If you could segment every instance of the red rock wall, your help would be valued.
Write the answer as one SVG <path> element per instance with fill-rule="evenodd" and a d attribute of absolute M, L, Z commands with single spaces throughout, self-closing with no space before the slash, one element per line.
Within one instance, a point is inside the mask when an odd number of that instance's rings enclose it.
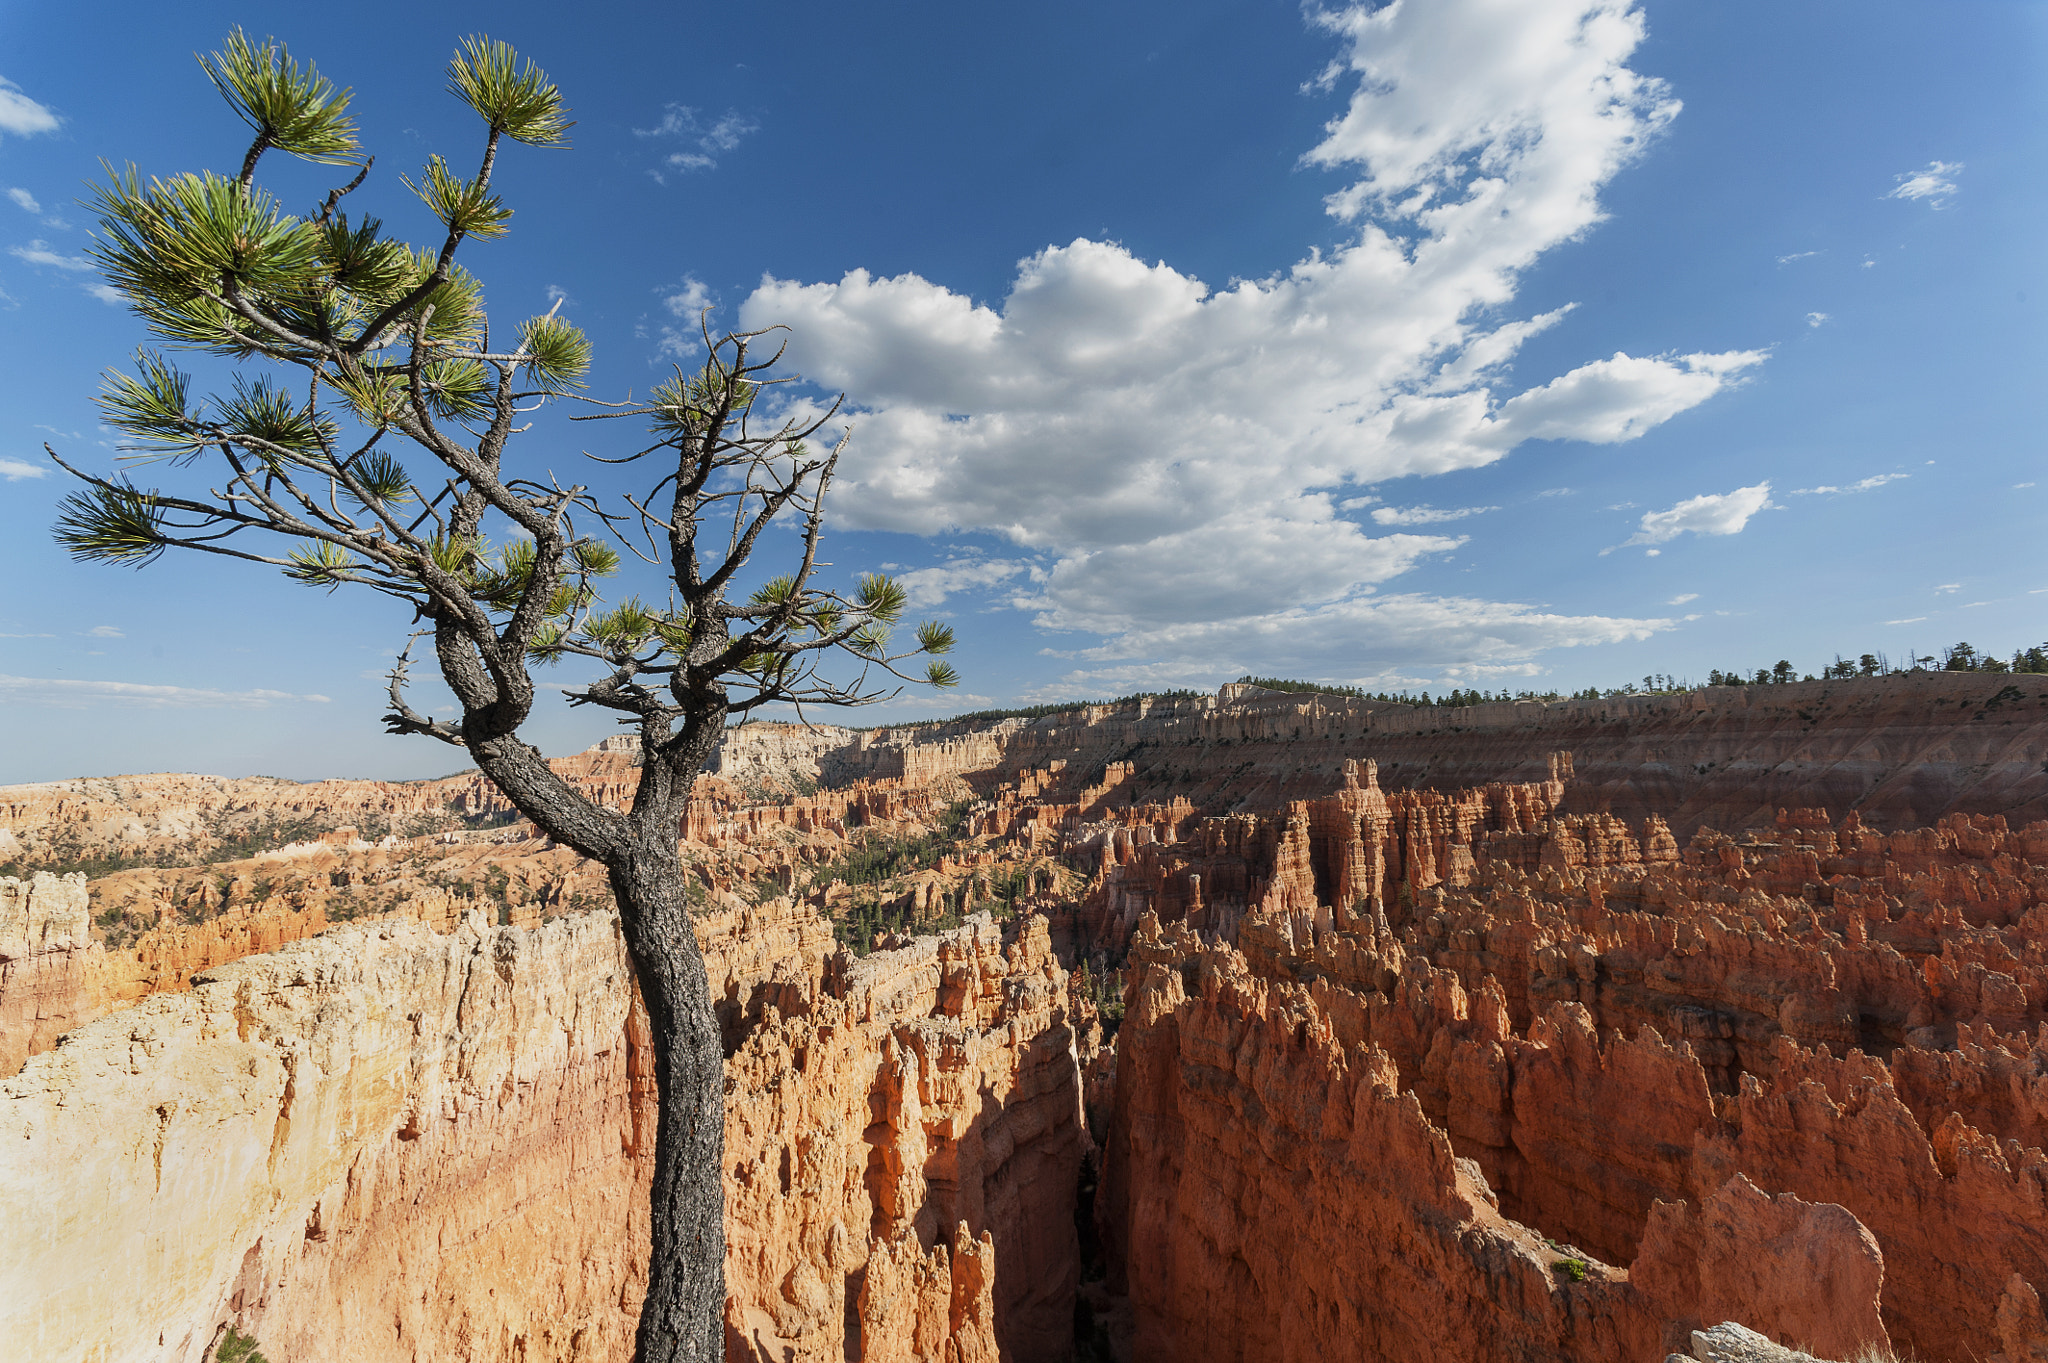
<path fill-rule="evenodd" d="M 1488 1358 L 1656 1362 L 1699 1310 L 1717 1311 L 1778 1335 L 1798 1335 L 1832 1351 L 1885 1341 L 1877 1307 L 1885 1264 L 1868 1232 L 1847 1212 L 1786 1197 L 1771 1199 L 1736 1178 L 1703 1200 L 1697 1212 L 1667 1203 L 1632 1272 L 1577 1258 L 1503 1214 L 1476 1165 L 1460 1158 L 1386 1053 L 1368 1043 L 1347 1043 L 1311 989 L 1253 976 L 1242 954 L 1148 922 L 1134 955 L 1134 992 L 1120 1037 L 1119 1085 L 1098 1208 L 1118 1290 L 1126 1292 L 1135 1317 L 1131 1354 L 1137 1361 L 1364 1358 L 1389 1363 Z"/>
<path fill-rule="evenodd" d="M 1399 842 L 1410 897 L 1350 915 L 1326 905 L 1314 862 L 1330 849 L 1354 858 L 1346 821 L 1312 817 L 1309 801 L 1246 846 L 1246 884 L 1268 887 L 1238 925 L 1227 959 L 1178 928 L 1139 939 L 1132 987 L 1171 992 L 1169 973 L 1192 995 L 1196 976 L 1236 979 L 1225 1015 L 1250 1019 L 1282 997 L 1295 1041 L 1327 1031 L 1333 1071 L 1366 1047 L 1506 1217 L 1612 1265 L 1657 1261 L 1659 1237 L 1683 1200 L 1696 1234 L 1727 1240 L 1702 1209 L 1745 1177 L 1761 1197 L 1844 1209 L 1887 1266 L 1881 1316 L 1892 1338 L 1934 1363 L 2033 1349 L 2032 1306 L 2048 1268 L 2048 1158 L 2041 1138 L 2048 1106 L 2048 913 L 2047 824 L 2013 830 L 2000 818 L 1951 818 L 1933 830 L 1887 835 L 1793 811 L 1742 841 L 1704 834 L 1681 856 L 1664 828 L 1573 816 L 1463 833 L 1482 853 L 1469 870 L 1418 887 L 1412 873 L 1429 833 L 1419 826 Z M 1118 1102 L 1149 1103 L 1162 1115 L 1111 1129 L 1132 1163 L 1105 1183 L 1104 1215 L 1132 1260 L 1131 1299 L 1143 1322 L 1161 1265 L 1139 1241 L 1184 1231 L 1142 1221 L 1144 1180 L 1180 1188 L 1186 1170 L 1146 1146 L 1145 1121 L 1166 1146 L 1201 1144 L 1192 1122 L 1217 1104 L 1244 1130 L 1218 1118 L 1197 1233 L 1215 1243 L 1213 1189 L 1275 1174 L 1325 1187 L 1342 1172 L 1301 1173 L 1288 1154 L 1313 1124 L 1266 1088 L 1241 1027 L 1211 1056 L 1188 1028 L 1219 1026 L 1208 986 L 1194 1012 L 1136 1008 L 1120 1039 Z M 1663 1338 L 1754 1296 L 1747 1324 L 1812 1343 L 1816 1337 L 1735 1266 L 1700 1263 L 1637 1303 L 1658 1319 L 1613 1328 Z M 1862 1250 L 1841 1249 L 1841 1281 L 1864 1282 Z M 1266 1217 L 1265 1191 L 1226 1197 L 1245 1216 Z M 1460 1338 L 1442 1348 L 1496 1347 Z"/>

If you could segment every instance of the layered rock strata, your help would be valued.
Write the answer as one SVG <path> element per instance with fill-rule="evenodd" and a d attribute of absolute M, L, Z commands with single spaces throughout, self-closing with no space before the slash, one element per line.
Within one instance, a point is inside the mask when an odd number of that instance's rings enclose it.
<path fill-rule="evenodd" d="M 1704 832 L 1682 851 L 1660 820 L 1631 828 L 1610 817 L 1556 815 L 1517 827 L 1471 825 L 1455 873 L 1342 909 L 1328 904 L 1315 868 L 1348 865 L 1353 828 L 1309 802 L 1245 869 L 1248 885 L 1268 884 L 1220 946 L 1176 896 L 1154 896 L 1184 921 L 1140 931 L 1131 982 L 1139 997 L 1119 1039 L 1118 1086 L 1104 1203 L 1109 1235 L 1141 1260 L 1160 1244 L 1223 1243 L 1213 1200 L 1187 1225 L 1141 1222 L 1149 1187 L 1180 1188 L 1187 1176 L 1142 1133 L 1181 1132 L 1220 1102 L 1243 1128 L 1219 1127 L 1198 1178 L 1244 1214 L 1237 1237 L 1263 1235 L 1264 1179 L 1342 1189 L 1359 1170 L 1301 1173 L 1294 1150 L 1334 1119 L 1312 1096 L 1379 1067 L 1503 1215 L 1628 1273 L 1664 1333 L 1727 1316 L 1818 1346 L 1819 1325 L 1790 1319 L 1746 1264 L 1756 1248 L 1726 1234 L 1723 1261 L 1677 1274 L 1657 1268 L 1680 1203 L 1706 1209 L 1745 1179 L 1766 1194 L 1844 1210 L 1890 1271 L 1880 1274 L 1883 1329 L 1927 1360 L 2030 1356 L 2048 1344 L 2036 1293 L 2048 1276 L 2048 1127 L 2048 823 L 2012 829 L 2002 818 L 1949 818 L 1936 828 L 1888 835 L 1798 810 L 1739 840 Z M 1290 1107 L 1246 1060 L 1247 1021 L 1304 1039 L 1328 1032 L 1319 1070 L 1287 1079 L 1305 1098 Z M 1247 1322 L 1295 1309 L 1291 1272 L 1265 1276 Z M 1133 1271 L 1131 1301 L 1142 1313 L 1163 1288 Z M 1196 1025 L 1226 1032 L 1214 1054 L 1190 1048 Z M 1594 1357 L 1605 1343 L 1566 1343 L 1554 1357 Z M 1369 1332 L 1350 1341 L 1372 1357 L 1384 1346 Z M 1335 801 L 1359 803 L 1357 783 Z"/>
<path fill-rule="evenodd" d="M 2048 818 L 2048 677 L 1916 671 L 1884 677 L 1580 700 L 1428 708 L 1226 685 L 1217 695 L 1086 706 L 1033 720 L 966 721 L 862 730 L 749 723 L 731 732 L 717 766 L 737 789 L 792 792 L 866 782 L 924 789 L 962 782 L 986 794 L 1006 785 L 1027 796 L 1034 781 L 1077 791 L 1087 784 L 1154 804 L 1180 797 L 1205 813 L 1269 809 L 1328 792 L 1348 759 L 1376 758 L 1388 788 L 1450 791 L 1498 781 L 1542 782 L 1551 752 L 1571 750 L 1578 762 L 1568 813 L 1608 813 L 1633 823 L 1659 814 L 1682 839 L 1704 824 L 1735 829 L 1766 821 L 1778 807 L 1823 807 L 1889 827 L 1927 826 L 1952 813 Z M 397 820 L 508 815 L 511 806 L 477 772 L 430 782 L 323 781 L 304 785 L 267 778 L 133 776 L 0 787 L 0 861 L 54 857 L 177 850 L 268 821 L 363 825 L 374 815 Z M 631 796 L 637 758 L 631 739 L 614 739 L 553 764 L 595 797 L 615 804 Z"/>
<path fill-rule="evenodd" d="M 627 1357 L 646 1251 L 645 1180 L 653 1127 L 650 1064 L 613 918 L 580 913 L 528 930 L 470 918 L 450 935 L 404 919 L 350 926 L 201 974 L 189 991 L 159 994 L 76 1031 L 0 1088 L 0 1335 L 42 1356 L 198 1360 L 231 1321 L 277 1358 L 597 1360 Z M 985 920 L 911 949 L 850 962 L 811 912 L 782 903 L 703 920 L 704 946 L 735 1044 L 728 1072 L 729 1347 L 736 1358 L 847 1357 L 849 1329 L 865 1357 L 991 1359 L 1070 1329 L 1073 1183 L 1082 1141 L 1076 1039 L 1042 925 L 1004 935 Z"/>
<path fill-rule="evenodd" d="M 43 872 L 26 881 L 0 877 L 0 1075 L 12 1074 L 30 1054 L 49 1048 L 59 1036 L 104 1011 L 103 987 L 97 966 L 104 954 L 93 937 L 86 879 L 81 875 L 59 877 Z"/>
<path fill-rule="evenodd" d="M 1135 1314 L 1134 1358 L 1200 1360 L 1366 1358 L 1391 1363 L 1458 1358 L 1657 1360 L 1706 1302 L 1778 1334 L 1797 1333 L 1839 1353 L 1886 1342 L 1878 1310 L 1885 1263 L 1872 1236 L 1841 1208 L 1766 1196 L 1737 1175 L 1705 1197 L 1697 1212 L 1667 1204 L 1629 1272 L 1607 1266 L 1504 1216 L 1484 1177 L 1427 1115 L 1389 1057 L 1369 1040 L 1349 1038 L 1308 988 L 1254 977 L 1241 954 L 1149 920 L 1134 957 L 1133 995 L 1120 1037 L 1119 1082 L 1100 1203 L 1106 1243 Z"/>

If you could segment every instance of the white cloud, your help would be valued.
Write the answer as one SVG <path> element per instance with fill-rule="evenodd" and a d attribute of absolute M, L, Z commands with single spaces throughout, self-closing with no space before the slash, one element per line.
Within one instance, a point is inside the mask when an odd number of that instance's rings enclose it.
<path fill-rule="evenodd" d="M 1741 488 L 1725 494 L 1707 494 L 1687 499 L 1667 510 L 1644 513 L 1635 534 L 1617 547 L 1663 544 L 1685 533 L 1726 536 L 1739 533 L 1756 513 L 1771 506 L 1769 481 L 1751 487 Z"/>
<path fill-rule="evenodd" d="M 1905 473 L 1890 473 L 1868 477 L 1848 485 L 1822 485 L 1810 488 L 1792 490 L 1793 495 L 1846 495 L 1872 490 L 1893 482 L 1909 478 Z"/>
<path fill-rule="evenodd" d="M 1912 201 L 1927 200 L 1932 208 L 1941 209 L 1957 191 L 1954 176 L 1965 168 L 1963 162 L 1930 161 L 1926 168 L 1916 171 L 1905 172 L 1895 176 L 1896 186 L 1883 197 Z"/>
<path fill-rule="evenodd" d="M 660 326 L 655 355 L 679 363 L 687 362 L 703 351 L 702 327 L 704 310 L 714 305 L 715 296 L 705 283 L 691 274 L 685 274 L 679 287 L 656 289 L 664 308 L 676 322 Z"/>
<path fill-rule="evenodd" d="M 0 457 L 0 478 L 10 482 L 31 478 L 41 478 L 46 476 L 47 471 L 44 467 L 8 457 Z"/>
<path fill-rule="evenodd" d="M 634 128 L 635 135 L 645 138 L 682 141 L 685 148 L 669 153 L 663 161 L 668 169 L 683 172 L 716 169 L 718 155 L 737 149 L 744 137 L 759 130 L 761 125 L 752 118 L 730 110 L 707 126 L 695 107 L 679 104 L 665 105 L 663 119 L 653 128 Z M 649 171 L 658 182 L 665 183 L 665 177 L 658 171 Z"/>
<path fill-rule="evenodd" d="M 95 285 L 84 286 L 85 292 L 99 301 L 112 306 L 118 306 L 127 302 L 127 297 L 116 287 L 103 283 Z"/>
<path fill-rule="evenodd" d="M 1371 639 L 1374 672 L 1349 678 L 1356 684 L 1376 686 L 1414 684 L 1430 673 L 1472 675 L 1477 667 L 1513 667 L 1543 649 L 1639 640 L 1673 626 L 1674 620 L 1558 615 L 1524 604 L 1404 594 L 1353 599 L 1324 606 L 1232 618 L 1169 624 L 1121 635 L 1110 643 L 1075 655 L 1088 666 L 1066 674 L 1046 691 L 1075 695 L 1077 687 L 1113 692 L 1148 687 L 1213 684 L 1251 671 L 1264 675 L 1338 675 L 1331 665 L 1345 656 L 1330 649 L 1329 638 Z"/>
<path fill-rule="evenodd" d="M 1861 262 L 1861 268 L 1873 268 L 1879 263 L 1875 256 L 1866 255 Z"/>
<path fill-rule="evenodd" d="M 1957 583 L 1950 583 L 1937 585 L 1934 589 L 1937 594 L 1952 594 L 1959 592 L 1961 584 Z"/>
<path fill-rule="evenodd" d="M 1449 522 L 1463 519 L 1476 515 L 1499 510 L 1499 506 L 1487 506 L 1440 509 L 1424 506 L 1413 508 L 1379 507 L 1371 513 L 1372 520 L 1380 526 L 1411 526 Z"/>
<path fill-rule="evenodd" d="M 1670 598 L 1667 604 L 1671 606 L 1682 606 L 1700 598 L 1698 593 L 1683 593 Z"/>
<path fill-rule="evenodd" d="M 110 625 L 98 625 L 85 632 L 89 637 L 102 638 L 125 638 L 124 632 L 118 628 Z"/>
<path fill-rule="evenodd" d="M 1824 253 L 1818 250 L 1796 252 L 1776 257 L 1776 263 L 1781 266 L 1802 259 L 1814 257 Z"/>
<path fill-rule="evenodd" d="M 0 132 L 24 136 L 54 131 L 62 122 L 51 110 L 25 95 L 12 81 L 0 77 Z"/>
<path fill-rule="evenodd" d="M 913 570 L 900 574 L 897 580 L 907 591 L 910 606 L 927 607 L 941 604 L 951 593 L 997 585 L 1028 570 L 1029 564 L 1018 561 L 989 559 L 951 560 L 942 565 Z"/>
<path fill-rule="evenodd" d="M 1543 498 L 1576 495 L 1575 489 L 1567 487 L 1558 487 L 1541 491 L 1536 495 Z"/>
<path fill-rule="evenodd" d="M 1766 357 L 1759 350 L 1598 358 L 1531 386 L 1508 386 L 1500 376 L 1522 342 L 1564 314 L 1507 318 L 1522 272 L 1602 220 L 1598 191 L 1662 130 L 1679 108 L 1662 83 L 1627 69 L 1644 21 L 1627 0 L 1439 0 L 1314 16 L 1343 46 L 1338 70 L 1357 85 L 1307 162 L 1355 177 L 1328 205 L 1356 235 L 1275 275 L 1218 288 L 1112 243 L 1079 239 L 1022 260 L 1005 299 L 983 304 L 911 273 L 885 278 L 858 269 L 831 283 L 767 279 L 741 306 L 741 325 L 792 324 L 792 365 L 821 386 L 849 393 L 858 434 L 842 467 L 835 515 L 851 526 L 922 534 L 982 529 L 1053 556 L 1050 578 L 1029 601 L 1044 625 L 1168 641 L 1148 631 L 1200 620 L 1266 618 L 1349 600 L 1458 541 L 1422 536 L 1377 537 L 1337 515 L 1357 487 L 1493 464 L 1530 439 L 1625 443 L 1735 384 Z M 1380 646 L 1374 635 L 1328 641 L 1355 654 Z"/>
<path fill-rule="evenodd" d="M 224 708 L 255 709 L 283 703 L 330 703 L 327 696 L 314 694 L 300 695 L 272 690 L 229 691 L 107 681 L 18 677 L 0 674 L 0 704 L 33 705 L 72 709 L 100 708 L 108 705 L 150 709 L 179 708 Z"/>
<path fill-rule="evenodd" d="M 55 634 L 45 633 L 0 633 L 0 638 L 14 638 L 18 639 L 33 638 L 55 638 Z"/>
<path fill-rule="evenodd" d="M 29 264 L 52 267 L 68 271 L 88 271 L 95 268 L 93 262 L 83 257 L 61 255 L 52 250 L 46 241 L 34 240 L 26 247 L 17 246 L 8 248 L 9 253 Z"/>
<path fill-rule="evenodd" d="M 1883 623 L 1889 626 L 1893 626 L 1924 622 L 1930 617 L 1920 616 L 1889 620 Z"/>
<path fill-rule="evenodd" d="M 551 307 L 559 304 L 566 305 L 571 301 L 565 289 L 558 285 L 552 284 L 545 287 L 544 295 Z"/>
<path fill-rule="evenodd" d="M 2014 484 L 2013 486 L 2014 490 L 2020 490 L 2035 487 L 2036 483 L 2032 481 L 2027 481 Z"/>
<path fill-rule="evenodd" d="M 23 188 L 15 187 L 7 190 L 7 197 L 23 210 L 32 214 L 41 214 L 41 208 L 39 203 L 30 192 Z"/>
<path fill-rule="evenodd" d="M 1810 328 L 1817 328 L 1830 320 L 1830 315 L 1824 312 L 1814 311 L 1806 314 L 1806 322 Z"/>

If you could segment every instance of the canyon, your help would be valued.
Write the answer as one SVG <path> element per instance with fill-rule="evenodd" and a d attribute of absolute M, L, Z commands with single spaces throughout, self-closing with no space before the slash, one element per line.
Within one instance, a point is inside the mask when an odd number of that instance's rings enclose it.
<path fill-rule="evenodd" d="M 1912 673 L 1888 678 L 1438 711 L 1244 687 L 1019 718 L 856 730 L 753 724 L 734 731 L 678 830 L 727 1044 L 728 1359 L 1665 1359 L 1728 1324 L 1828 1359 L 1884 1348 L 1934 1363 L 2048 1361 L 2048 679 Z M 467 773 L 419 784 L 137 775 L 0 789 L 0 1211 L 0 1334 L 60 1358 L 205 1360 L 230 1325 L 282 1359 L 625 1359 L 646 1262 L 645 1189 L 654 1114 L 645 1031 L 601 877 Z M 597 800 L 631 797 L 634 747 L 620 738 L 555 764 Z"/>

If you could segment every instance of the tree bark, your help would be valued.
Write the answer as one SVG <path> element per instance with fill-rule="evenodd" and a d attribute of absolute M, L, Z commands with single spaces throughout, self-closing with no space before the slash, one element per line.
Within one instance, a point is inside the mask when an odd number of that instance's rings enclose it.
<path fill-rule="evenodd" d="M 723 1358 L 724 1259 L 723 1204 L 723 1050 L 705 965 L 695 934 L 672 834 L 666 845 L 633 845 L 607 869 L 650 1024 L 659 1107 L 650 1212 L 651 1244 L 646 1295 L 636 1336 L 635 1363 L 714 1363 Z"/>

